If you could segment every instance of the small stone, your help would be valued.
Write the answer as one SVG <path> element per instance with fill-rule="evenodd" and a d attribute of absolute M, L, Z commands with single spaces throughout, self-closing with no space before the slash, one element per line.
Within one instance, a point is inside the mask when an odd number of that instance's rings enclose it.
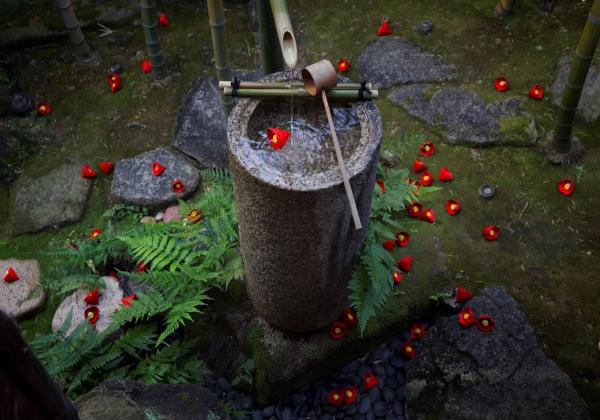
<path fill-rule="evenodd" d="M 25 116 L 33 110 L 34 106 L 34 102 L 32 97 L 28 94 L 24 92 L 16 92 L 11 95 L 9 106 L 10 112 L 18 116 Z"/>
<path fill-rule="evenodd" d="M 117 62 L 112 64 L 109 70 L 110 73 L 115 73 L 120 74 L 123 72 L 124 68 L 122 64 Z"/>
<path fill-rule="evenodd" d="M 380 390 L 384 390 L 383 389 L 385 385 L 385 378 L 382 376 L 377 376 L 377 381 L 378 381 L 377 386 Z"/>
<path fill-rule="evenodd" d="M 247 395 L 245 395 L 241 397 L 240 402 L 240 406 L 245 410 L 249 411 L 254 405 L 254 401 L 252 397 Z"/>
<path fill-rule="evenodd" d="M 373 371 L 375 375 L 381 376 L 385 375 L 385 370 L 383 366 L 379 364 L 378 364 L 373 367 Z"/>
<path fill-rule="evenodd" d="M 424 34 L 428 34 L 432 31 L 433 27 L 433 23 L 429 20 L 422 20 L 417 26 L 416 28 L 419 33 Z"/>
<path fill-rule="evenodd" d="M 286 407 L 283 411 L 281 417 L 282 420 L 292 420 L 292 410 L 290 407 Z"/>
<path fill-rule="evenodd" d="M 379 401 L 381 398 L 381 392 L 379 388 L 377 387 L 373 387 L 375 388 L 370 389 L 367 394 L 371 401 L 372 402 Z"/>
<path fill-rule="evenodd" d="M 263 416 L 268 417 L 273 416 L 275 413 L 275 407 L 274 405 L 270 405 L 268 406 L 263 408 L 262 412 Z"/>
<path fill-rule="evenodd" d="M 154 217 L 156 221 L 162 221 L 164 216 L 164 211 L 159 211 Z"/>
<path fill-rule="evenodd" d="M 129 121 L 128 123 L 127 121 L 126 127 L 131 129 L 132 128 L 140 128 L 144 129 L 149 127 L 144 123 L 137 121 Z"/>
<path fill-rule="evenodd" d="M 402 341 L 398 338 L 394 338 L 388 343 L 388 347 L 392 353 L 396 352 L 400 347 L 402 345 Z"/>
<path fill-rule="evenodd" d="M 402 385 L 406 383 L 406 378 L 404 373 L 402 372 L 397 372 L 396 377 L 396 381 L 397 379 L 398 384 Z"/>
<path fill-rule="evenodd" d="M 390 363 L 386 363 L 384 366 L 386 376 L 394 376 L 396 373 L 396 368 Z"/>
<path fill-rule="evenodd" d="M 298 406 L 302 404 L 307 401 L 307 397 L 305 394 L 297 393 L 296 393 L 291 396 L 291 401 L 294 406 Z"/>
<path fill-rule="evenodd" d="M 389 357 L 391 352 L 390 351 L 387 347 L 383 347 L 385 348 L 378 349 L 375 354 L 376 354 L 376 357 L 380 360 L 387 360 Z"/>
<path fill-rule="evenodd" d="M 333 418 L 332 415 L 325 413 L 326 414 L 322 414 L 319 418 L 319 420 L 334 420 L 334 416 Z"/>
<path fill-rule="evenodd" d="M 362 364 L 361 364 L 360 360 L 354 360 L 343 367 L 341 371 L 345 374 L 347 375 L 352 374 L 358 371 L 360 368 Z"/>
<path fill-rule="evenodd" d="M 394 400 L 392 404 L 392 408 L 393 412 L 396 416 L 400 416 L 404 414 L 404 409 L 402 404 L 400 400 Z"/>
<path fill-rule="evenodd" d="M 344 409 L 344 413 L 351 416 L 357 413 L 358 412 L 358 408 L 356 404 L 351 404 L 345 407 L 347 408 Z"/>
<path fill-rule="evenodd" d="M 394 400 L 395 396 L 395 391 L 388 387 L 385 387 L 383 391 L 383 395 L 384 399 L 387 403 L 391 403 Z"/>
<path fill-rule="evenodd" d="M 390 362 L 395 368 L 400 369 L 403 367 L 404 363 L 400 355 L 394 355 L 389 359 L 390 361 Z"/>
<path fill-rule="evenodd" d="M 42 306 L 46 300 L 47 294 L 46 289 L 41 286 L 40 279 L 40 267 L 38 261 L 33 259 L 27 260 L 10 259 L 6 260 L 0 260 L 0 277 L 2 277 L 9 267 L 13 268 L 20 279 L 9 283 L 0 279 L 0 309 L 13 317 L 17 317 L 28 313 Z M 33 299 L 19 303 L 34 289 L 39 289 L 39 293 Z"/>
<path fill-rule="evenodd" d="M 361 400 L 358 410 L 360 414 L 367 414 L 371 408 L 372 403 L 370 398 L 367 396 Z"/>
<path fill-rule="evenodd" d="M 387 412 L 387 406 L 385 402 L 379 401 L 375 403 L 374 408 L 374 414 L 378 417 L 382 417 L 386 416 Z"/>
<path fill-rule="evenodd" d="M 361 377 L 361 379 L 364 375 L 372 373 L 371 368 L 365 365 L 362 365 L 359 369 L 359 377 Z"/>
<path fill-rule="evenodd" d="M 139 50 L 138 50 L 135 55 L 135 60 L 137 61 L 141 61 L 145 59 L 145 53 L 143 51 Z"/>
<path fill-rule="evenodd" d="M 169 207 L 164 211 L 163 222 L 166 223 L 173 221 L 181 220 L 182 219 L 180 215 L 179 214 L 179 207 L 178 205 L 174 205 Z"/>
<path fill-rule="evenodd" d="M 495 194 L 496 190 L 494 186 L 492 184 L 488 183 L 484 183 L 479 187 L 478 191 L 480 195 L 481 196 L 485 198 L 492 198 Z"/>
<path fill-rule="evenodd" d="M 399 387 L 398 381 L 393 377 L 389 377 L 385 379 L 385 386 L 387 386 L 390 388 L 395 390 L 396 389 Z"/>
<path fill-rule="evenodd" d="M 149 216 L 144 216 L 140 221 L 141 224 L 152 223 L 150 224 L 155 224 L 157 221 L 155 217 Z"/>

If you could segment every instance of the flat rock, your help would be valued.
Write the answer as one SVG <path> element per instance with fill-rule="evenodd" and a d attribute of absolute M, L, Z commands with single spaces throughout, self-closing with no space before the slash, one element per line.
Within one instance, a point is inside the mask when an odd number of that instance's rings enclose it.
<path fill-rule="evenodd" d="M 589 69 L 581 96 L 576 115 L 580 119 L 588 123 L 592 123 L 598 120 L 600 116 L 600 71 L 597 65 L 592 65 Z M 553 84 L 550 89 L 553 99 L 553 103 L 558 106 L 560 105 L 563 91 L 567 81 L 569 71 L 569 67 L 571 63 L 571 58 L 567 56 L 563 56 L 558 63 L 557 70 Z"/>
<path fill-rule="evenodd" d="M 67 163 L 38 178 L 32 179 L 26 176 L 21 176 L 15 184 L 14 189 L 14 202 L 9 217 L 9 224 L 12 228 L 12 233 L 16 234 L 39 231 L 47 227 L 55 226 L 78 221 L 82 216 L 92 185 L 92 181 L 82 178 L 81 173 L 83 162 Z"/>
<path fill-rule="evenodd" d="M 391 102 L 402 107 L 410 114 L 420 119 L 428 124 L 440 127 L 444 137 L 450 144 L 462 144 L 479 147 L 499 144 L 523 146 L 533 145 L 537 135 L 534 119 L 527 113 L 521 109 L 521 99 L 516 97 L 509 98 L 502 102 L 488 103 L 475 93 L 471 91 L 454 88 L 443 88 L 429 97 L 428 90 L 433 87 L 426 85 L 412 85 L 395 89 L 388 97 Z"/>
<path fill-rule="evenodd" d="M 101 384 L 88 393 L 75 400 L 79 410 L 79 416 L 81 420 L 159 419 L 164 420 L 191 420 L 213 418 L 224 419 L 228 418 L 221 404 L 212 392 L 198 384 L 155 384 L 147 385 L 132 381 L 109 381 Z"/>
<path fill-rule="evenodd" d="M 193 162 L 184 156 L 167 148 L 160 148 L 140 154 L 130 159 L 120 160 L 115 166 L 111 190 L 113 198 L 119 201 L 151 208 L 163 207 L 190 194 L 197 188 L 200 179 L 198 171 Z M 152 165 L 155 160 L 167 168 L 160 176 L 155 176 L 152 171 Z M 185 190 L 181 193 L 173 192 L 172 185 L 177 178 L 184 182 Z"/>
<path fill-rule="evenodd" d="M 519 305 L 503 287 L 493 286 L 485 289 L 467 304 L 478 314 L 489 314 L 496 320 L 495 330 L 488 333 L 481 332 L 474 326 L 465 329 L 459 325 L 456 315 L 438 319 L 422 340 L 416 357 L 409 365 L 407 371 L 406 400 L 409 418 L 420 418 L 480 419 L 483 412 L 486 419 L 524 419 L 541 418 L 564 419 L 590 419 L 585 404 L 576 393 L 569 377 L 539 349 L 533 329 Z"/>
<path fill-rule="evenodd" d="M 452 79 L 456 68 L 434 53 L 422 50 L 419 46 L 397 37 L 381 37 L 366 45 L 358 57 L 357 66 L 363 78 L 382 89 L 401 84 L 431 82 L 438 82 Z"/>
<path fill-rule="evenodd" d="M 70 312 L 72 312 L 72 319 L 67 335 L 71 333 L 79 324 L 86 321 L 84 315 L 84 311 L 89 305 L 84 302 L 84 298 L 90 291 L 90 289 L 80 288 L 63 300 L 56 311 L 52 320 L 52 330 L 57 331 L 63 324 L 67 318 Z M 118 282 L 115 278 L 108 276 L 102 277 L 105 284 L 105 288 L 100 290 L 99 305 L 95 305 L 100 309 L 100 316 L 94 326 L 96 331 L 100 332 L 106 329 L 110 325 L 111 315 L 120 307 L 123 294 Z"/>
<path fill-rule="evenodd" d="M 37 309 L 43 305 L 47 297 L 46 289 L 40 284 L 40 268 L 37 260 L 27 260 L 10 259 L 6 260 L 0 260 L 0 277 L 3 277 L 8 268 L 12 267 L 21 279 L 8 283 L 0 279 L 0 310 L 5 312 L 14 317 L 19 317 Z M 33 298 L 27 301 L 20 303 L 34 289 L 36 290 Z"/>

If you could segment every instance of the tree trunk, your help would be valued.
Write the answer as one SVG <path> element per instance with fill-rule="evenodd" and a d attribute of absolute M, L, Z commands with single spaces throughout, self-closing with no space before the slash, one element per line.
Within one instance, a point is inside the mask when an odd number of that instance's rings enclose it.
<path fill-rule="evenodd" d="M 497 17 L 505 17 L 511 14 L 516 0 L 499 0 L 495 8 L 494 15 Z"/>
<path fill-rule="evenodd" d="M 83 58 L 88 58 L 91 54 L 91 50 L 86 40 L 76 16 L 70 0 L 57 0 L 57 4 L 64 22 L 65 26 L 68 31 L 71 42 L 75 47 L 77 55 Z"/>
<path fill-rule="evenodd" d="M 218 80 L 232 80 L 232 73 L 230 68 L 228 50 L 227 39 L 225 29 L 225 25 L 223 0 L 208 0 L 208 10 L 213 50 L 215 61 L 215 66 Z M 234 98 L 221 95 L 221 99 L 227 116 L 235 104 Z"/>
<path fill-rule="evenodd" d="M 142 24 L 144 31 L 145 41 L 149 58 L 152 64 L 152 72 L 155 79 L 163 79 L 167 74 L 166 62 L 160 43 L 160 38 L 158 34 L 158 21 L 156 9 L 156 0 L 141 0 L 141 6 Z"/>
<path fill-rule="evenodd" d="M 593 5 L 582 33 L 572 62 L 570 68 L 567 82 L 564 89 L 554 134 L 554 148 L 560 152 L 565 152 L 571 149 L 571 135 L 574 119 L 584 84 L 600 35 L 600 1 L 596 0 Z"/>

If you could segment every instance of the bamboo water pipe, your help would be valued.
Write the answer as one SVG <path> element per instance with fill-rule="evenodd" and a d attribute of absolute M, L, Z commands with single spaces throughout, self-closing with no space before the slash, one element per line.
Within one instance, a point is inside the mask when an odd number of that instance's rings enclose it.
<path fill-rule="evenodd" d="M 279 89 L 302 88 L 306 85 L 301 81 L 293 81 L 290 83 L 289 81 L 277 82 L 264 82 L 244 81 L 240 81 L 238 88 L 247 89 Z M 335 89 L 340 90 L 345 89 L 356 90 L 361 88 L 361 83 L 341 83 L 336 85 Z M 227 87 L 233 88 L 233 82 L 221 80 L 219 83 L 219 88 L 223 89 Z M 365 89 L 372 90 L 372 83 L 365 83 Z"/>

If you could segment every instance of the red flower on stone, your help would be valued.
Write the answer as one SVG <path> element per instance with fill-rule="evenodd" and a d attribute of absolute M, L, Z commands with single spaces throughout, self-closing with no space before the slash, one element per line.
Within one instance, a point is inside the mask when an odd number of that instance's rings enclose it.
<path fill-rule="evenodd" d="M 383 246 L 385 250 L 389 252 L 395 247 L 396 243 L 396 241 L 394 240 L 387 240 L 383 242 Z"/>
<path fill-rule="evenodd" d="M 410 272 L 412 267 L 412 256 L 409 255 L 404 257 L 396 262 L 396 267 L 401 270 L 405 272 Z"/>
<path fill-rule="evenodd" d="M 376 179 L 376 184 L 380 187 L 381 191 L 382 192 L 386 192 L 386 189 L 383 180 L 379 179 Z"/>
<path fill-rule="evenodd" d="M 495 322 L 491 316 L 486 314 L 481 314 L 477 319 L 477 327 L 480 331 L 485 332 L 490 332 L 494 329 L 495 323 Z"/>
<path fill-rule="evenodd" d="M 415 174 L 426 170 L 427 169 L 425 163 L 420 160 L 421 159 L 415 158 L 413 162 L 413 170 Z"/>
<path fill-rule="evenodd" d="M 464 327 L 468 327 L 472 325 L 476 322 L 475 316 L 472 308 L 468 307 L 464 307 L 460 312 L 458 316 L 459 323 Z"/>
<path fill-rule="evenodd" d="M 114 166 L 112 162 L 108 161 L 101 161 L 99 164 L 99 166 L 101 170 L 104 174 L 106 176 L 109 174 L 113 167 Z"/>
<path fill-rule="evenodd" d="M 499 77 L 495 79 L 494 84 L 496 90 L 500 92 L 503 92 L 507 90 L 509 86 L 508 81 L 505 77 Z"/>
<path fill-rule="evenodd" d="M 155 176 L 160 176 L 167 168 L 161 164 L 157 161 L 154 161 L 152 165 L 152 171 Z"/>
<path fill-rule="evenodd" d="M 455 298 L 455 302 L 458 303 L 464 302 L 469 300 L 472 298 L 472 294 L 467 289 L 462 286 L 458 286 L 456 289 Z"/>
<path fill-rule="evenodd" d="M 160 13 L 158 19 L 159 25 L 165 27 L 170 25 L 170 22 L 168 17 L 167 14 L 163 13 Z"/>
<path fill-rule="evenodd" d="M 435 221 L 435 216 L 433 210 L 430 208 L 428 208 L 424 210 L 421 216 L 421 219 L 427 221 L 431 223 L 434 223 Z"/>
<path fill-rule="evenodd" d="M 333 390 L 328 393 L 327 398 L 328 402 L 333 405 L 339 407 L 343 404 L 344 400 L 344 392 L 343 390 L 339 390 L 335 389 L 337 390 Z"/>
<path fill-rule="evenodd" d="M 388 19 L 384 19 L 377 30 L 377 35 L 380 36 L 385 36 L 393 34 L 389 25 L 389 21 Z"/>
<path fill-rule="evenodd" d="M 425 327 L 420 323 L 414 323 L 410 330 L 410 334 L 413 340 L 418 340 L 424 336 L 425 334 Z"/>
<path fill-rule="evenodd" d="M 500 235 L 500 230 L 497 226 L 491 225 L 489 225 L 483 228 L 483 234 L 484 238 L 488 241 L 491 241 L 497 239 Z"/>
<path fill-rule="evenodd" d="M 366 390 L 369 390 L 377 385 L 378 383 L 377 377 L 370 372 L 366 372 L 362 377 L 362 383 Z"/>
<path fill-rule="evenodd" d="M 3 280 L 8 283 L 10 283 L 19 280 L 20 278 L 17 274 L 13 267 L 8 267 L 3 277 Z"/>
<path fill-rule="evenodd" d="M 442 167 L 438 176 L 438 180 L 440 181 L 444 181 L 445 182 L 453 180 L 453 174 L 446 168 L 448 167 Z"/>
<path fill-rule="evenodd" d="M 421 216 L 423 208 L 422 204 L 418 203 L 419 202 L 415 202 L 411 204 L 410 204 L 408 208 L 408 213 L 410 217 L 416 218 Z"/>
<path fill-rule="evenodd" d="M 348 332 L 347 326 L 342 323 L 343 322 L 336 321 L 330 326 L 329 335 L 334 339 L 340 339 L 346 336 Z"/>
<path fill-rule="evenodd" d="M 90 233 L 88 237 L 89 239 L 93 239 L 100 235 L 103 231 L 102 230 L 98 228 L 94 228 Z"/>
<path fill-rule="evenodd" d="M 354 386 L 349 386 L 345 388 L 344 387 L 343 392 L 344 402 L 347 404 L 351 404 L 355 402 L 358 395 L 359 394 L 359 390 Z"/>
<path fill-rule="evenodd" d="M 429 156 L 435 153 L 435 145 L 430 141 L 423 143 L 419 148 L 419 153 L 424 156 Z"/>
<path fill-rule="evenodd" d="M 343 58 L 338 61 L 337 66 L 338 70 L 342 73 L 347 72 L 350 68 L 350 63 L 348 59 L 347 58 Z"/>
<path fill-rule="evenodd" d="M 409 243 L 410 239 L 410 235 L 406 232 L 402 231 L 401 232 L 397 232 L 395 235 L 396 241 L 399 247 L 406 247 Z"/>
<path fill-rule="evenodd" d="M 140 260 L 137 264 L 137 271 L 141 273 L 147 271 L 149 268 L 149 264 L 145 264 L 141 261 Z"/>
<path fill-rule="evenodd" d="M 341 321 L 346 327 L 351 328 L 355 327 L 358 323 L 358 319 L 355 312 L 350 308 L 346 308 L 343 312 L 341 317 Z"/>
<path fill-rule="evenodd" d="M 565 178 L 565 179 L 560 180 L 557 185 L 558 189 L 560 193 L 566 196 L 569 196 L 574 190 L 574 184 L 573 180 L 569 178 Z"/>
<path fill-rule="evenodd" d="M 87 294 L 84 298 L 85 302 L 91 305 L 97 305 L 99 302 L 99 292 L 98 288 L 95 288 Z"/>
<path fill-rule="evenodd" d="M 409 342 L 404 342 L 401 348 L 401 352 L 404 357 L 408 359 L 412 359 L 416 356 L 416 351 L 413 345 Z"/>
<path fill-rule="evenodd" d="M 271 145 L 275 150 L 279 150 L 285 145 L 288 140 L 290 135 L 289 131 L 277 128 L 267 128 L 266 133 L 267 131 L 267 137 Z"/>
<path fill-rule="evenodd" d="M 544 92 L 542 87 L 537 84 L 534 84 L 531 88 L 527 96 L 533 99 L 540 100 L 543 98 Z"/>
<path fill-rule="evenodd" d="M 399 271 L 395 271 L 393 274 L 393 278 L 395 283 L 397 284 L 401 283 L 402 279 L 402 275 Z"/>
<path fill-rule="evenodd" d="M 99 318 L 100 314 L 100 309 L 96 306 L 91 306 L 87 308 L 86 307 L 84 314 L 86 320 L 91 324 L 95 324 Z"/>
<path fill-rule="evenodd" d="M 37 115 L 42 116 L 49 115 L 52 111 L 51 105 L 47 102 L 38 102 L 35 107 Z"/>
<path fill-rule="evenodd" d="M 431 172 L 426 170 L 421 175 L 420 180 L 420 184 L 424 186 L 430 186 L 434 182 L 434 178 Z"/>
<path fill-rule="evenodd" d="M 182 180 L 178 179 L 175 179 L 172 184 L 172 190 L 176 193 L 181 193 L 185 190 L 185 186 Z"/>
<path fill-rule="evenodd" d="M 90 165 L 84 164 L 82 168 L 82 177 L 85 178 L 92 178 L 96 176 L 94 169 L 89 166 Z"/>
<path fill-rule="evenodd" d="M 130 295 L 128 295 L 128 296 L 121 299 L 122 304 L 126 306 L 131 306 L 131 301 L 135 299 L 136 297 L 135 293 Z"/>
<path fill-rule="evenodd" d="M 152 64 L 150 60 L 148 59 L 144 59 L 141 64 L 141 69 L 143 72 L 144 73 L 148 73 L 152 71 Z"/>
<path fill-rule="evenodd" d="M 461 210 L 461 206 L 459 202 L 455 200 L 451 199 L 449 200 L 448 200 L 445 206 L 446 211 L 451 215 L 455 215 L 459 213 Z"/>

